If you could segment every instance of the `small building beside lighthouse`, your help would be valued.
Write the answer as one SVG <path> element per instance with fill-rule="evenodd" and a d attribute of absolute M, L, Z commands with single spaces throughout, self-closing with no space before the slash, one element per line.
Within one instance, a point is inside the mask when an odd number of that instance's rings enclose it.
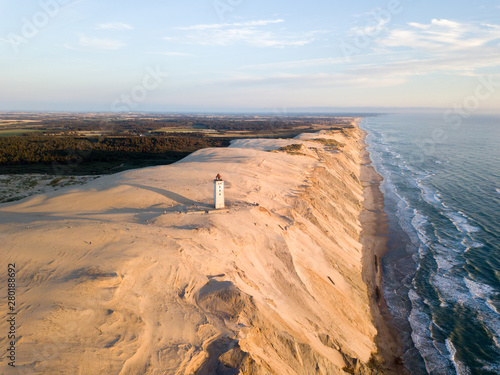
<path fill-rule="evenodd" d="M 220 209 L 225 207 L 224 198 L 224 182 L 222 179 L 220 174 L 217 174 L 216 178 L 214 180 L 214 205 L 215 209 Z"/>

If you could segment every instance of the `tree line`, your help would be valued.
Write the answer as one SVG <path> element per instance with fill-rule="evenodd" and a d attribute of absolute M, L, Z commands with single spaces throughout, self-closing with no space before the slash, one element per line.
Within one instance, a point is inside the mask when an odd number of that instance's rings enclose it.
<path fill-rule="evenodd" d="M 95 138 L 73 137 L 29 136 L 12 136 L 10 137 L 0 137 L 0 165 L 7 166 L 61 163 L 66 164 L 71 163 L 84 164 L 104 162 L 109 163 L 124 163 L 145 160 L 151 160 L 160 159 L 174 161 L 178 160 L 199 149 L 209 147 L 225 147 L 229 145 L 230 139 L 222 138 L 200 138 L 180 136 L 162 137 L 115 137 Z"/>

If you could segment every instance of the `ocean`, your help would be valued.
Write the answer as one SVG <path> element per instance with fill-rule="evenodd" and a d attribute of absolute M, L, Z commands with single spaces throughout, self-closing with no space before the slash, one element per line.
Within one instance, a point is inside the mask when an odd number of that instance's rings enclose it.
<path fill-rule="evenodd" d="M 375 168 L 384 179 L 381 189 L 385 197 L 385 210 L 388 216 L 390 235 L 387 252 L 382 261 L 384 276 L 383 286 L 385 298 L 393 316 L 393 323 L 400 333 L 404 350 L 403 362 L 412 374 L 500 374 L 500 116 L 465 113 L 460 115 L 440 114 L 394 114 L 366 117 L 361 121 L 361 128 L 367 131 L 368 150 Z"/>

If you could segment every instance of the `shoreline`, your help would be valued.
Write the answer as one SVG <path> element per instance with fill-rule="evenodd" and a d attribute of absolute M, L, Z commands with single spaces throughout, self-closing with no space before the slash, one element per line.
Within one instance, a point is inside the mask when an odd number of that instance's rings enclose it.
<path fill-rule="evenodd" d="M 360 154 L 362 161 L 360 168 L 360 181 L 363 187 L 363 201 L 360 219 L 362 229 L 360 240 L 363 248 L 362 271 L 364 281 L 368 289 L 370 300 L 370 307 L 377 332 L 375 343 L 378 349 L 378 354 L 382 358 L 384 368 L 388 374 L 408 374 L 408 370 L 404 366 L 401 358 L 403 354 L 402 343 L 398 333 L 392 322 L 392 316 L 384 298 L 382 285 L 383 271 L 381 265 L 381 259 L 388 250 L 387 245 L 389 238 L 389 230 L 388 219 L 385 211 L 384 196 L 380 189 L 380 184 L 383 179 L 374 169 L 365 141 L 367 133 L 359 127 L 358 121 L 356 125 L 361 132 L 361 146 Z"/>

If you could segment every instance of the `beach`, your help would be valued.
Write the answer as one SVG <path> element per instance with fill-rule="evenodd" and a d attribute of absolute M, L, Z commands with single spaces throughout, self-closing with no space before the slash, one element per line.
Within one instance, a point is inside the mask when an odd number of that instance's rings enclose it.
<path fill-rule="evenodd" d="M 360 180 L 363 185 L 363 210 L 359 218 L 363 229 L 361 239 L 364 250 L 363 266 L 364 270 L 364 279 L 372 295 L 371 308 L 378 334 L 376 340 L 381 356 L 385 359 L 387 373 L 404 374 L 408 373 L 401 360 L 402 352 L 402 347 L 399 335 L 392 323 L 392 316 L 384 299 L 382 284 L 383 278 L 382 263 L 381 259 L 386 253 L 389 232 L 387 218 L 384 209 L 384 197 L 380 189 L 382 178 L 374 169 L 369 153 L 366 149 L 367 145 L 364 141 L 367 133 L 363 133 L 363 149 L 362 153 L 363 161 Z"/>
<path fill-rule="evenodd" d="M 356 129 L 304 133 L 295 139 L 259 139 L 234 141 L 230 148 L 200 150 L 172 165 L 134 170 L 100 178 L 78 188 L 73 187 L 0 206 L 0 228 L 3 260 L 16 265 L 16 322 L 15 363 L 18 373 L 61 374 L 74 373 L 143 374 L 208 374 L 213 373 L 278 374 L 368 374 L 397 373 L 398 342 L 386 321 L 387 313 L 380 290 L 380 258 L 384 253 L 387 229 L 383 212 L 383 200 L 377 182 L 381 179 L 368 164 L 362 131 Z M 219 172 L 224 180 L 226 208 L 213 210 L 213 180 Z M 1 372 L 12 371 L 2 353 Z M 1 315 L 7 315 L 7 298 L 2 296 Z M 8 347 L 7 337 L 1 337 L 1 347 Z M 0 330 L 7 331 L 7 321 L 0 322 Z M 0 276 L 3 286 L 8 278 L 5 273 Z"/>

